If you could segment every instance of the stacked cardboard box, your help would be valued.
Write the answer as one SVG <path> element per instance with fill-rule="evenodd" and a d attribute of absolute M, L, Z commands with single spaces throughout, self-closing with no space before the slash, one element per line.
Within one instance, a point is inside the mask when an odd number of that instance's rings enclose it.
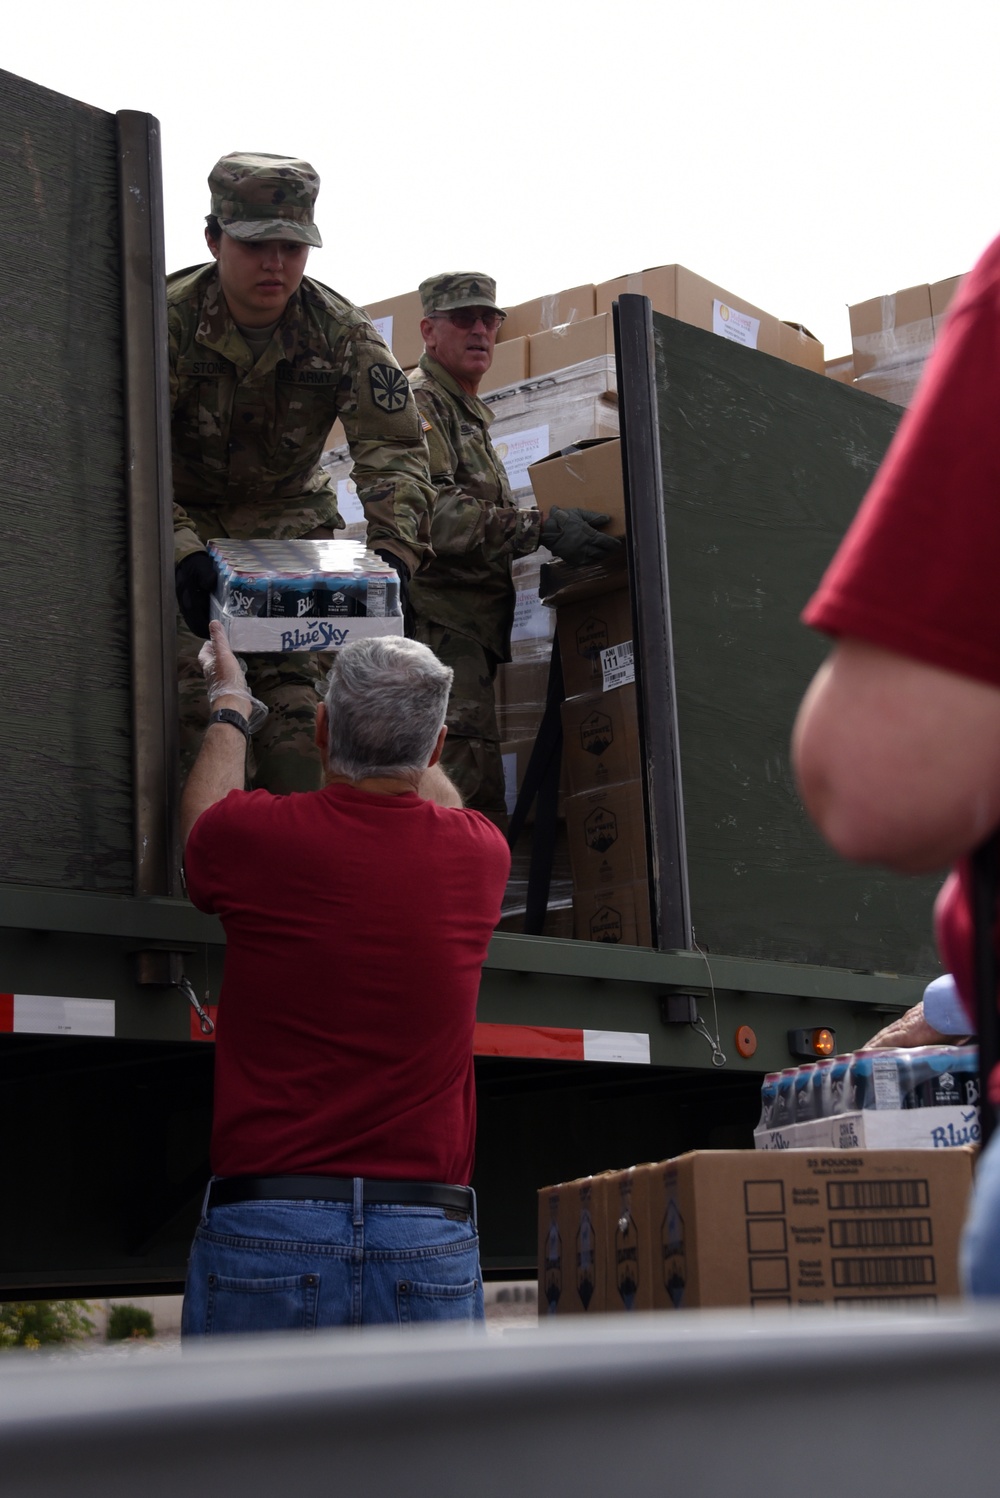
<path fill-rule="evenodd" d="M 412 291 L 368 305 L 364 310 L 390 349 L 401 368 L 408 371 L 417 365 L 423 352 L 423 342 L 420 330 L 420 323 L 423 315 L 420 297 L 418 291 Z"/>
<path fill-rule="evenodd" d="M 651 945 L 645 812 L 632 653 L 632 618 L 628 589 L 620 586 L 612 591 L 557 607 L 557 634 L 566 695 L 562 708 L 564 762 L 568 794 L 565 809 L 573 881 L 574 933 L 578 939 Z"/>
<path fill-rule="evenodd" d="M 630 274 L 599 284 L 595 289 L 595 312 L 599 314 L 610 311 L 613 302 L 625 293 L 648 296 L 655 311 L 822 374 L 824 366 L 823 345 L 799 324 L 785 323 L 680 265 L 665 265 Z"/>
<path fill-rule="evenodd" d="M 958 1245 L 972 1179 L 973 1151 L 960 1149 L 937 1152 L 881 1150 L 759 1154 L 752 1151 L 708 1151 L 542 1189 L 538 1200 L 539 1309 L 542 1316 L 700 1307 L 823 1305 L 911 1309 L 959 1294 Z"/>
<path fill-rule="evenodd" d="M 933 284 L 923 283 L 849 307 L 853 352 L 854 382 L 858 388 L 901 405 L 909 404 L 916 389 L 925 363 L 943 323 L 945 314 L 962 278 L 952 277 Z"/>

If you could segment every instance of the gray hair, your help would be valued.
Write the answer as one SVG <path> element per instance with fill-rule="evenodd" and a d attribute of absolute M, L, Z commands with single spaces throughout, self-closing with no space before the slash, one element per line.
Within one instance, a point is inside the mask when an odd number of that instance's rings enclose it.
<path fill-rule="evenodd" d="M 356 781 L 375 776 L 408 776 L 425 770 L 444 722 L 453 674 L 426 646 L 408 638 L 386 637 L 352 642 L 336 653 L 329 677 L 325 699 L 328 716 L 328 761 L 330 771 Z"/>

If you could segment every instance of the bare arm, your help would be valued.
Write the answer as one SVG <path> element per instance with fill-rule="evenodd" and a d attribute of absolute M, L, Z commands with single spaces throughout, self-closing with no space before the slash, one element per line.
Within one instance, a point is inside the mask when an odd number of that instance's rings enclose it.
<path fill-rule="evenodd" d="M 878 862 L 902 872 L 919 873 L 944 868 L 979 844 L 1000 821 L 1000 689 L 856 640 L 841 640 L 814 679 L 800 707 L 793 735 L 792 758 L 804 804 L 826 839 L 842 856 L 861 862 Z"/>

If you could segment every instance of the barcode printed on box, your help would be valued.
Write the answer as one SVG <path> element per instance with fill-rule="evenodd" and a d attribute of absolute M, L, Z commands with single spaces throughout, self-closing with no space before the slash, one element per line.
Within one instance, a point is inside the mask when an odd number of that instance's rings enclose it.
<path fill-rule="evenodd" d="M 832 1248 L 914 1247 L 933 1245 L 931 1219 L 926 1217 L 908 1218 L 832 1219 L 830 1223 L 830 1243 Z"/>
<path fill-rule="evenodd" d="M 916 1256 L 912 1257 L 853 1259 L 832 1259 L 833 1285 L 838 1288 L 879 1287 L 922 1285 L 933 1285 L 936 1280 L 934 1256 Z"/>
<path fill-rule="evenodd" d="M 629 640 L 606 648 L 601 651 L 603 686 L 605 692 L 635 681 L 633 641 Z"/>
<path fill-rule="evenodd" d="M 925 1208 L 929 1206 L 929 1188 L 926 1178 L 917 1180 L 857 1181 L 827 1181 L 828 1207 L 832 1210 L 871 1210 Z"/>
<path fill-rule="evenodd" d="M 907 1310 L 916 1307 L 937 1305 L 938 1299 L 936 1294 L 914 1295 L 903 1294 L 890 1296 L 853 1295 L 849 1296 L 834 1296 L 833 1303 L 836 1309 L 854 1309 L 869 1312 L 874 1309 L 897 1310 Z"/>

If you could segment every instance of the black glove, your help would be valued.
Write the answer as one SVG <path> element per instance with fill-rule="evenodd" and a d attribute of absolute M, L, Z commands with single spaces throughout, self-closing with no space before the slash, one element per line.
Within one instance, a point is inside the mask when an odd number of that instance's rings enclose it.
<path fill-rule="evenodd" d="M 175 567 L 175 586 L 178 605 L 187 626 L 196 635 L 206 640 L 209 636 L 210 599 L 215 590 L 217 579 L 217 567 L 211 556 L 204 550 L 185 556 Z"/>
<path fill-rule="evenodd" d="M 621 540 L 603 534 L 597 527 L 608 523 L 610 519 L 608 515 L 581 508 L 565 508 L 553 507 L 540 529 L 540 543 L 569 565 L 575 567 L 596 563 L 606 559 L 621 548 Z"/>
<path fill-rule="evenodd" d="M 399 600 L 405 619 L 409 613 L 409 591 L 410 571 L 406 563 L 390 551 L 376 548 L 374 553 L 389 566 L 395 570 L 399 577 Z"/>

